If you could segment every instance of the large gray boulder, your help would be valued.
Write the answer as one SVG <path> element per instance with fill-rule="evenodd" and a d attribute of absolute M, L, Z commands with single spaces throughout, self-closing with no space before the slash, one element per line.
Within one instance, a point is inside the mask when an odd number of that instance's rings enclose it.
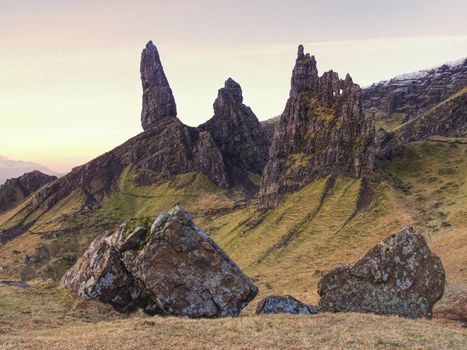
<path fill-rule="evenodd" d="M 391 236 L 371 249 L 364 257 L 354 263 L 331 270 L 320 280 L 318 292 L 321 297 L 320 304 L 323 311 L 342 311 L 367 312 L 381 314 L 395 314 L 412 318 L 425 317 L 432 318 L 432 307 L 443 295 L 445 283 L 445 272 L 440 260 L 428 247 L 424 237 L 418 234 L 410 227 L 397 234 Z"/>
<path fill-rule="evenodd" d="M 238 267 L 216 243 L 201 229 L 194 225 L 190 215 L 177 206 L 167 213 L 158 217 L 151 229 L 150 234 L 142 249 L 124 252 L 124 263 L 133 276 L 142 283 L 161 309 L 169 314 L 192 317 L 205 317 L 236 316 L 256 295 L 258 290 L 248 277 L 244 275 Z"/>
<path fill-rule="evenodd" d="M 113 234 L 98 237 L 80 259 L 64 276 L 62 284 L 72 290 L 81 297 L 109 303 L 119 310 L 130 311 L 137 307 L 143 307 L 154 313 L 160 313 L 197 318 L 204 317 L 236 316 L 256 295 L 258 290 L 252 282 L 214 241 L 202 230 L 193 223 L 192 216 L 177 206 L 167 213 L 160 214 L 152 224 L 143 220 L 135 226 L 134 223 L 123 225 Z"/>

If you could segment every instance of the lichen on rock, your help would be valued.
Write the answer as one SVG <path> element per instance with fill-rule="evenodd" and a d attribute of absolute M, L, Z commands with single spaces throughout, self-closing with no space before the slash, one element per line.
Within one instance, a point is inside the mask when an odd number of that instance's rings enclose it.
<path fill-rule="evenodd" d="M 127 235 L 123 224 L 115 233 L 98 237 L 85 253 L 63 278 L 62 284 L 71 289 L 79 296 L 88 299 L 95 299 L 110 304 L 123 311 L 131 311 L 137 306 L 153 310 L 152 302 L 160 312 L 166 314 L 191 317 L 210 317 L 237 316 L 244 307 L 256 296 L 258 289 L 218 245 L 201 229 L 194 224 L 190 214 L 177 206 L 168 212 L 160 214 L 153 223 L 150 230 L 146 227 L 138 227 Z"/>
<path fill-rule="evenodd" d="M 323 311 L 369 312 L 380 314 L 395 314 L 412 318 L 425 317 L 431 318 L 433 305 L 443 296 L 445 281 L 445 272 L 440 260 L 428 247 L 424 237 L 418 234 L 410 227 L 397 234 L 391 236 L 374 247 L 355 263 L 335 268 L 329 272 L 320 280 L 318 290 L 320 297 L 320 305 Z"/>

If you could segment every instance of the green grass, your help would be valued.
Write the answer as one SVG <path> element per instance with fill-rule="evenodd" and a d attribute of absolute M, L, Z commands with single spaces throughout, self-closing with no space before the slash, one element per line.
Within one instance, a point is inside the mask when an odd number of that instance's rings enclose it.
<path fill-rule="evenodd" d="M 404 123 L 406 116 L 404 113 L 394 113 L 387 116 L 381 117 L 377 119 L 376 124 L 376 130 L 378 130 L 381 128 L 389 132 L 392 131 Z"/>

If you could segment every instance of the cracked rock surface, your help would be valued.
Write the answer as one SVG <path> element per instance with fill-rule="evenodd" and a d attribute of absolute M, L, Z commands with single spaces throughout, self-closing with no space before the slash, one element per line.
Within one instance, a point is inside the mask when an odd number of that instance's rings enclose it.
<path fill-rule="evenodd" d="M 326 274 L 320 281 L 318 291 L 320 298 L 320 306 L 323 311 L 368 312 L 380 314 L 393 314 L 413 318 L 425 317 L 432 318 L 432 306 L 443 296 L 445 284 L 445 271 L 438 256 L 431 252 L 423 236 L 417 233 L 410 227 L 397 234 L 391 236 L 374 247 L 355 263 L 335 268 Z"/>
<path fill-rule="evenodd" d="M 145 235 L 135 233 L 143 232 L 142 227 L 125 233 L 125 225 L 111 235 L 98 237 L 91 245 L 88 250 L 66 274 L 61 283 L 71 289 L 78 295 L 87 299 L 95 299 L 108 303 L 124 311 L 140 306 L 148 305 L 154 303 L 162 313 L 196 318 L 205 317 L 237 316 L 240 312 L 258 293 L 258 289 L 252 282 L 214 241 L 202 230 L 193 223 L 191 215 L 177 206 L 167 213 L 159 215 Z M 131 239 L 131 244 L 121 244 Z"/>

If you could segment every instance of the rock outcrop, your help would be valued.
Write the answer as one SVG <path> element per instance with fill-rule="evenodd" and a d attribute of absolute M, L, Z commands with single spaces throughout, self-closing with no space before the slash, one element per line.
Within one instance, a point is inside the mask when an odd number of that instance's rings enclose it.
<path fill-rule="evenodd" d="M 291 80 L 291 87 L 289 99 L 277 125 L 270 151 L 270 158 L 263 172 L 259 208 L 270 208 L 279 204 L 283 195 L 300 189 L 312 180 L 331 175 L 339 175 L 359 178 L 373 171 L 375 148 L 374 143 L 374 121 L 364 117 L 361 106 L 361 88 L 354 83 L 348 74 L 344 80 L 339 79 L 338 74 L 332 71 L 326 72 L 319 78 L 314 57 L 304 53 L 303 48 L 300 44 Z"/>
<path fill-rule="evenodd" d="M 401 145 L 411 142 L 420 140 L 424 140 L 434 136 L 455 137 L 467 137 L 467 88 L 465 88 L 424 113 L 414 117 L 391 132 L 388 132 L 383 129 L 378 130 L 378 149 L 377 153 L 381 156 L 389 157 L 395 154 L 399 150 Z"/>
<path fill-rule="evenodd" d="M 141 123 L 144 131 L 160 121 L 167 118 L 175 118 L 177 115 L 177 111 L 174 96 L 164 72 L 156 46 L 150 40 L 141 54 L 141 59 L 140 70 L 143 92 L 142 103 Z"/>
<path fill-rule="evenodd" d="M 291 296 L 284 296 L 272 295 L 265 298 L 259 302 L 256 311 L 256 315 L 265 314 L 275 314 L 279 313 L 296 314 L 314 314 L 319 313 L 320 310 L 319 307 L 306 305 Z"/>
<path fill-rule="evenodd" d="M 17 178 L 8 179 L 4 184 L 0 185 L 0 213 L 8 210 L 19 204 L 22 201 L 31 194 L 46 184 L 51 182 L 57 179 L 57 177 L 44 174 L 39 171 L 33 171 L 24 174 Z"/>
<path fill-rule="evenodd" d="M 431 317 L 433 305 L 443 296 L 445 281 L 445 273 L 440 260 L 435 254 L 430 251 L 424 238 L 409 228 L 388 238 L 371 249 L 363 258 L 352 264 L 336 268 L 327 273 L 320 281 L 318 291 L 320 298 L 320 306 L 323 311 L 340 312 L 364 312 L 382 314 L 395 314 L 411 318 L 426 317 Z"/>
<path fill-rule="evenodd" d="M 262 127 L 257 118 L 250 108 L 243 104 L 242 90 L 239 84 L 230 78 L 225 82 L 225 86 L 218 91 L 218 96 L 214 103 L 214 116 L 207 122 L 199 126 L 199 129 L 207 131 L 211 134 L 216 144 L 222 153 L 224 161 L 231 167 L 236 167 L 246 172 L 251 171 L 260 175 L 267 161 L 268 155 L 269 142 Z"/>
<path fill-rule="evenodd" d="M 78 295 L 87 299 L 95 299 L 111 304 L 120 310 L 129 311 L 138 306 L 147 306 L 151 302 L 155 304 L 157 309 L 166 314 L 191 317 L 211 317 L 236 316 L 256 295 L 258 291 L 255 285 L 241 271 L 227 255 L 207 234 L 194 224 L 190 215 L 177 206 L 167 213 L 159 215 L 150 227 L 138 226 L 134 228 L 124 225 L 112 235 L 105 235 L 98 238 L 92 243 L 88 250 L 66 274 L 61 282 L 64 286 L 70 288 Z"/>
<path fill-rule="evenodd" d="M 379 82 L 368 87 L 363 90 L 363 107 L 366 113 L 375 113 L 383 119 L 390 114 L 399 113 L 405 115 L 407 120 L 428 110 L 463 88 L 467 86 L 467 57 L 458 61 L 442 65 L 432 69 L 424 70 L 395 77 L 387 81 Z"/>

